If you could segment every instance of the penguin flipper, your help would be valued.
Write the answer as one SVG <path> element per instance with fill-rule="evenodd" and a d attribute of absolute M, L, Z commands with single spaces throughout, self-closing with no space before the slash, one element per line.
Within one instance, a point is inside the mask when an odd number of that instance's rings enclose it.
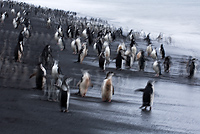
<path fill-rule="evenodd" d="M 32 73 L 34 74 L 30 75 L 29 79 L 33 77 L 34 75 L 35 77 L 37 73 Z"/>
<path fill-rule="evenodd" d="M 141 91 L 139 92 L 144 92 L 145 89 L 143 88 L 139 88 L 141 89 L 136 89 L 135 92 Z"/>
<path fill-rule="evenodd" d="M 114 86 L 112 84 L 113 90 L 113 96 L 114 94 Z"/>

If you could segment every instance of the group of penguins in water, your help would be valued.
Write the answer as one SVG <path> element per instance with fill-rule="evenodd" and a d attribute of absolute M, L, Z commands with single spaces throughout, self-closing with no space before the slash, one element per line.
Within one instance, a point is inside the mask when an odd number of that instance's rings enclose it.
<path fill-rule="evenodd" d="M 91 46 L 93 42 L 93 49 L 97 54 L 99 62 L 99 67 L 105 72 L 105 66 L 110 63 L 110 43 L 116 39 L 117 33 L 119 37 L 124 38 L 121 28 L 114 32 L 113 33 L 110 29 L 104 28 L 98 31 L 96 39 L 94 36 L 94 30 L 91 30 L 91 24 L 87 25 L 87 22 L 85 28 L 81 32 L 79 28 L 73 25 L 68 25 L 66 32 L 67 38 L 72 39 L 71 46 L 73 53 L 78 55 L 78 59 L 77 62 L 82 63 L 88 52 L 88 46 Z M 69 83 L 74 79 L 70 78 L 66 78 L 62 73 L 57 61 L 56 59 L 51 67 L 51 75 L 50 86 L 47 85 L 47 72 L 45 68 L 50 64 L 50 60 L 52 57 L 52 50 L 50 45 L 46 45 L 41 54 L 39 60 L 37 71 L 30 76 L 30 78 L 36 75 L 36 88 L 44 90 L 44 94 L 48 93 L 48 99 L 53 98 L 58 101 L 59 98 L 62 113 L 63 112 L 68 112 L 69 108 L 70 90 Z M 153 48 L 149 34 L 142 38 L 148 43 L 146 50 L 141 50 L 137 53 L 137 44 L 135 38 L 139 35 L 131 30 L 126 37 L 130 40 L 131 44 L 127 48 L 124 42 L 123 42 L 118 45 L 117 51 L 117 55 L 115 58 L 116 62 L 116 69 L 121 71 L 122 67 L 123 61 L 125 61 L 125 65 L 131 69 L 133 62 L 138 61 L 139 71 L 144 71 L 146 58 L 144 53 L 146 52 L 148 56 L 154 59 L 153 68 L 157 76 L 161 75 L 161 67 L 160 62 L 158 59 L 156 48 Z M 30 19 L 26 19 L 25 17 L 22 17 L 20 11 L 16 13 L 13 8 L 11 11 L 12 14 L 16 14 L 16 18 L 13 19 L 13 26 L 16 30 L 20 24 L 23 26 L 23 30 L 20 31 L 18 38 L 18 42 L 15 48 L 14 53 L 14 58 L 16 62 L 21 62 L 22 57 L 23 55 L 24 39 L 28 39 L 31 35 L 31 26 Z M 113 72 L 108 72 L 101 86 L 101 95 L 102 101 L 111 102 L 112 98 L 112 95 L 114 95 L 114 87 L 112 81 Z M 134 90 L 143 92 L 143 105 L 139 108 L 143 108 L 146 110 L 148 106 L 150 111 L 153 104 L 154 92 L 153 81 L 149 80 L 145 88 Z M 92 86 L 90 74 L 86 71 L 82 70 L 83 75 L 81 79 L 77 84 L 79 90 L 76 94 L 84 97 L 86 94 L 89 87 Z M 56 30 L 54 37 L 61 51 L 65 50 L 66 46 L 64 40 L 64 31 L 61 25 L 59 25 Z M 171 61 L 171 56 L 165 56 L 165 51 L 162 43 L 159 50 L 162 59 L 164 59 L 164 71 L 168 73 L 170 71 Z M 189 78 L 193 77 L 195 69 L 195 58 L 191 58 L 188 62 L 188 68 Z M 6 16 L 7 18 L 9 13 L 5 12 L 1 14 L 1 23 L 4 23 Z M 51 17 L 49 17 L 46 22 L 47 28 L 51 28 L 52 22 Z M 27 11 L 23 11 L 23 15 L 27 15 Z M 162 35 L 159 35 L 157 39 L 162 39 Z M 80 42 L 83 37 L 85 42 Z"/>

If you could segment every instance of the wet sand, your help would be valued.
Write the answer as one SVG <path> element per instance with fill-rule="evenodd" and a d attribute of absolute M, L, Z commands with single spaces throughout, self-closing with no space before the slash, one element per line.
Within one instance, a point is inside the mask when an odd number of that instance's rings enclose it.
<path fill-rule="evenodd" d="M 188 79 L 187 74 L 185 69 L 188 56 L 192 54 L 189 50 L 185 50 L 177 48 L 169 44 L 165 44 L 166 55 L 171 55 L 173 64 L 169 73 L 164 73 L 162 68 L 162 75 L 159 77 L 155 77 L 155 73 L 152 68 L 153 59 L 148 58 L 144 72 L 138 71 L 137 61 L 130 70 L 124 67 L 121 71 L 115 69 L 114 59 L 106 68 L 106 73 L 99 70 L 97 57 L 92 46 L 88 46 L 89 52 L 82 64 L 78 63 L 74 63 L 77 59 L 77 55 L 73 55 L 70 44 L 73 39 L 65 38 L 66 49 L 61 52 L 55 41 L 54 36 L 58 22 L 55 20 L 50 30 L 46 26 L 46 22 L 47 14 L 42 14 L 40 10 L 36 16 L 32 10 L 28 18 L 30 18 L 32 27 L 31 32 L 31 37 L 25 41 L 24 52 L 22 63 L 16 62 L 13 59 L 14 48 L 17 43 L 18 34 L 22 29 L 22 25 L 15 29 L 13 28 L 12 21 L 13 17 L 10 13 L 10 8 L 7 4 L 0 11 L 7 11 L 9 14 L 4 23 L 0 25 L 0 109 L 0 133 L 4 134 L 15 133 L 90 133 L 181 133 L 198 133 L 200 130 L 198 125 L 200 121 L 198 112 L 200 109 L 198 102 L 200 97 L 199 84 L 199 73 L 198 69 L 193 79 Z M 58 60 L 63 73 L 68 77 L 72 77 L 73 81 L 70 83 L 71 91 L 70 105 L 68 113 L 61 113 L 59 107 L 59 102 L 47 101 L 47 98 L 43 96 L 43 91 L 34 89 L 35 85 L 35 78 L 29 79 L 29 76 L 35 71 L 39 56 L 44 48 L 49 43 L 53 51 L 53 57 Z M 148 80 L 155 80 L 155 99 L 153 108 L 151 112 L 145 111 L 141 111 L 140 107 L 142 103 L 142 94 L 133 92 L 136 88 L 144 88 Z M 100 88 L 107 71 L 114 71 L 113 81 L 115 88 L 115 93 L 111 103 L 106 103 L 101 101 L 101 93 Z M 85 97 L 74 95 L 79 89 L 75 86 L 82 76 L 81 69 L 85 70 L 89 70 L 94 87 L 89 89 Z M 111 43 L 111 59 L 115 58 L 117 46 L 121 41 L 121 39 L 117 39 Z M 143 40 L 137 39 L 138 46 L 138 50 L 142 49 L 146 49 L 146 44 Z M 160 43 L 156 41 L 152 42 L 159 49 Z M 126 40 L 127 46 L 131 41 Z M 50 69 L 46 69 L 49 76 Z M 64 29 L 68 26 L 63 25 Z M 16 9 L 20 9 L 17 5 Z M 59 18 L 59 14 L 55 17 Z"/>

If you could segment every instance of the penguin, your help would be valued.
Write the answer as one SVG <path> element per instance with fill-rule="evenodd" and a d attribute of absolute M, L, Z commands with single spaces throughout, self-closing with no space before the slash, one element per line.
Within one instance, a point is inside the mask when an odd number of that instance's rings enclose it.
<path fill-rule="evenodd" d="M 162 43 L 159 49 L 159 51 L 163 60 L 165 57 L 165 51 L 163 45 Z"/>
<path fill-rule="evenodd" d="M 102 51 L 99 56 L 99 66 L 104 72 L 105 70 L 105 66 L 106 62 L 104 53 Z"/>
<path fill-rule="evenodd" d="M 155 62 L 154 60 L 153 67 L 154 72 L 155 70 L 156 76 L 160 76 L 161 74 L 161 70 L 160 61 L 156 60 Z"/>
<path fill-rule="evenodd" d="M 154 95 L 154 84 L 153 86 L 154 81 L 149 80 L 147 83 L 146 87 L 143 89 L 139 89 L 135 90 L 136 92 L 139 91 L 143 92 L 143 100 L 142 98 L 143 102 L 143 103 L 141 107 L 140 108 L 141 110 L 144 106 L 145 108 L 142 110 L 147 110 L 147 107 L 150 107 L 149 111 L 150 110 L 151 111 L 153 105 Z"/>
<path fill-rule="evenodd" d="M 135 44 L 131 47 L 131 53 L 133 60 L 134 62 L 136 58 L 137 48 Z"/>
<path fill-rule="evenodd" d="M 59 38 L 57 44 L 59 47 L 62 52 L 65 48 L 65 46 L 64 41 L 62 36 L 60 37 Z"/>
<path fill-rule="evenodd" d="M 112 83 L 112 76 L 115 74 L 112 72 L 108 72 L 105 79 L 104 80 L 101 87 L 101 93 L 102 101 L 107 102 L 111 102 L 112 96 L 113 94 L 114 96 L 114 87 Z"/>
<path fill-rule="evenodd" d="M 141 52 L 140 55 L 141 55 L 139 59 L 138 60 L 139 71 L 144 71 L 145 66 L 145 62 L 146 60 L 144 56 L 144 51 L 143 50 L 139 51 Z"/>
<path fill-rule="evenodd" d="M 4 22 L 6 18 L 7 16 L 8 18 L 8 13 L 7 12 L 3 12 L 5 13 L 1 14 L 1 23 L 5 23 Z"/>
<path fill-rule="evenodd" d="M 157 52 L 155 47 L 152 51 L 150 56 L 155 60 L 157 59 Z"/>
<path fill-rule="evenodd" d="M 161 32 L 156 39 L 157 40 L 159 41 L 163 39 L 163 34 Z"/>
<path fill-rule="evenodd" d="M 43 50 L 40 56 L 39 62 L 41 62 L 46 66 L 52 63 L 50 63 L 51 59 L 52 58 L 53 58 L 52 54 L 52 50 L 50 46 L 51 45 L 46 45 Z"/>
<path fill-rule="evenodd" d="M 47 28 L 49 29 L 51 26 L 51 17 L 47 18 Z"/>
<path fill-rule="evenodd" d="M 148 44 L 151 44 L 150 34 L 150 32 L 144 40 L 147 41 Z"/>
<path fill-rule="evenodd" d="M 164 64 L 164 70 L 167 74 L 170 70 L 171 62 L 171 58 L 172 57 L 169 56 L 165 57 L 163 64 Z"/>
<path fill-rule="evenodd" d="M 53 86 L 57 83 L 58 79 L 61 79 L 61 75 L 62 73 L 60 68 L 58 64 L 58 61 L 56 60 L 55 59 L 54 64 L 52 67 L 51 72 L 51 78 L 52 76 L 51 81 L 51 88 L 48 93 L 48 98 L 49 100 L 52 94 L 52 98 L 56 101 L 58 101 L 58 95 L 59 91 L 56 91 L 55 86 Z"/>
<path fill-rule="evenodd" d="M 60 91 L 60 111 L 63 112 L 69 112 L 69 106 L 70 94 L 70 90 L 69 83 L 74 79 L 70 78 L 68 78 L 64 79 L 61 83 L 61 85 L 55 85 Z"/>
<path fill-rule="evenodd" d="M 79 52 L 81 48 L 81 42 L 80 38 L 76 38 L 78 39 L 72 41 L 71 43 L 71 47 L 73 51 L 73 55 L 74 54 L 80 53 Z"/>
<path fill-rule="evenodd" d="M 188 78 L 192 78 L 194 76 L 196 67 L 195 62 L 196 59 L 194 57 L 189 64 L 189 74 Z"/>
<path fill-rule="evenodd" d="M 81 97 L 85 97 L 86 94 L 89 87 L 89 86 L 93 87 L 92 83 L 91 82 L 90 73 L 89 75 L 88 71 L 82 71 L 83 75 L 81 79 L 77 84 L 77 85 L 79 88 L 79 90 L 77 94 L 81 96 Z"/>
<path fill-rule="evenodd" d="M 19 41 L 21 42 L 18 42 L 17 46 L 15 47 L 14 54 L 14 58 L 16 62 L 21 62 L 21 60 L 23 53 L 23 41 Z"/>
<path fill-rule="evenodd" d="M 148 57 L 149 56 L 150 56 L 153 50 L 152 48 L 152 44 L 149 44 L 146 49 Z"/>
<path fill-rule="evenodd" d="M 102 48 L 103 44 L 101 40 L 102 39 L 98 39 L 96 43 L 94 44 L 93 48 L 96 52 L 97 49 L 97 55 L 99 56 L 102 51 Z"/>
<path fill-rule="evenodd" d="M 115 59 L 116 59 L 116 69 L 119 70 L 117 69 L 121 70 L 122 65 L 122 61 L 124 58 L 124 60 L 126 59 L 122 56 L 123 54 L 123 52 L 122 47 L 119 47 L 118 53 Z"/>
<path fill-rule="evenodd" d="M 36 76 L 36 82 L 35 80 L 36 84 L 36 89 L 40 89 L 41 90 L 45 88 L 46 84 L 46 70 L 43 66 L 42 63 L 39 63 L 37 68 L 37 72 L 33 73 L 29 78 L 33 78 L 31 77 Z"/>
<path fill-rule="evenodd" d="M 133 58 L 131 54 L 131 52 L 130 48 L 128 48 L 125 53 L 124 56 L 125 56 L 125 60 L 126 62 L 125 63 L 126 67 L 131 68 L 133 61 L 133 59 L 131 58 Z"/>
<path fill-rule="evenodd" d="M 105 48 L 104 54 L 105 53 L 106 64 L 109 64 L 110 62 L 110 48 L 111 47 L 107 46 Z"/>
<path fill-rule="evenodd" d="M 11 8 L 11 13 L 14 17 L 15 13 L 16 13 L 14 8 L 12 10 Z"/>
<path fill-rule="evenodd" d="M 88 50 L 86 44 L 87 43 L 83 43 L 80 51 L 79 50 L 78 61 L 76 61 L 82 63 L 83 60 L 87 54 Z"/>

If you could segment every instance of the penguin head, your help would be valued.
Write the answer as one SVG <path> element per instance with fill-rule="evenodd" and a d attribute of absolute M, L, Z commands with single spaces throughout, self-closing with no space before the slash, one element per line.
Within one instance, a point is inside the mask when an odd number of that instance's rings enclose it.
<path fill-rule="evenodd" d="M 109 71 L 106 76 L 106 79 L 111 78 L 114 74 L 114 73 Z"/>
<path fill-rule="evenodd" d="M 155 82 L 156 81 L 150 80 L 147 82 L 147 86 L 153 86 L 153 85 Z"/>

